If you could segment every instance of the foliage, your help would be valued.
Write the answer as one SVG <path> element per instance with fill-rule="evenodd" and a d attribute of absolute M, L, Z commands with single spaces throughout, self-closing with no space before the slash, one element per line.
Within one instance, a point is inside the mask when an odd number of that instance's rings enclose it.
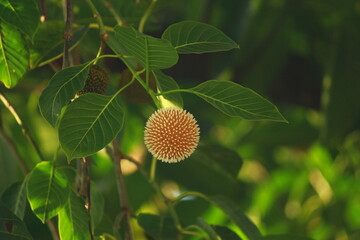
<path fill-rule="evenodd" d="M 0 111 L 0 239 L 56 239 L 57 235 L 62 239 L 215 239 L 233 240 L 290 239 L 358 239 L 360 235 L 359 173 L 360 145 L 359 123 L 360 117 L 358 70 L 360 30 L 352 23 L 360 21 L 359 4 L 354 0 L 343 3 L 320 1 L 245 1 L 105 0 L 65 1 L 67 8 L 58 1 L 0 0 L 0 99 L 3 104 Z M 170 106 L 187 109 L 197 118 L 201 133 L 200 144 L 189 158 L 175 164 L 158 163 L 145 149 L 143 135 L 146 120 L 157 109 Z M 84 87 L 92 65 L 101 66 L 110 76 L 110 85 L 105 95 L 94 93 L 78 94 Z"/>

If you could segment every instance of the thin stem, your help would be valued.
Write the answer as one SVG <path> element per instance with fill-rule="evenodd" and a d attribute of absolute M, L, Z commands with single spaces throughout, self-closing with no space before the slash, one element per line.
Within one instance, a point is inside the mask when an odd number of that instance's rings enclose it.
<path fill-rule="evenodd" d="M 130 220 L 131 215 L 129 205 L 127 193 L 125 183 L 124 177 L 122 173 L 121 164 L 121 159 L 123 159 L 123 154 L 121 153 L 117 139 L 115 138 L 112 143 L 113 149 L 113 160 L 115 169 L 117 188 L 118 186 L 118 191 L 120 203 L 121 212 L 124 214 L 126 221 L 127 234 L 128 234 L 126 238 L 128 240 L 132 240 L 135 238 L 134 237 L 131 224 L 131 218 Z"/>
<path fill-rule="evenodd" d="M 0 133 L 1 135 L 9 146 L 10 148 L 13 152 L 20 165 L 21 168 L 25 176 L 30 171 L 25 161 L 21 156 L 16 146 L 12 140 L 5 132 L 3 128 L 2 122 L 0 118 Z"/>
<path fill-rule="evenodd" d="M 171 203 L 174 204 L 175 204 L 182 199 L 189 196 L 196 196 L 202 198 L 207 201 L 210 202 L 212 201 L 205 195 L 199 192 L 191 191 L 189 192 L 187 192 L 183 193 L 176 197 L 170 200 Z"/>
<path fill-rule="evenodd" d="M 116 21 L 118 25 L 123 25 L 123 22 L 120 16 L 115 10 L 112 5 L 109 1 L 110 0 L 103 0 L 105 1 L 105 5 L 109 10 L 111 14 L 112 14 Z"/>
<path fill-rule="evenodd" d="M 59 234 L 58 234 L 56 226 L 53 220 L 52 219 L 48 219 L 47 221 L 46 219 L 46 223 L 52 236 L 53 240 L 60 240 Z"/>
<path fill-rule="evenodd" d="M 157 162 L 158 161 L 156 157 L 153 157 L 152 159 L 150 171 L 150 179 L 149 177 L 150 182 L 151 182 L 155 181 L 156 170 L 156 166 Z"/>
<path fill-rule="evenodd" d="M 155 95 L 158 96 L 169 94 L 174 93 L 182 92 L 186 92 L 191 93 L 192 91 L 188 89 L 173 89 L 175 90 L 171 90 L 163 92 L 156 93 Z"/>
<path fill-rule="evenodd" d="M 38 156 L 41 161 L 44 161 L 44 158 L 40 151 L 40 150 L 33 138 L 31 136 L 29 131 L 19 116 L 14 108 L 9 102 L 5 96 L 1 93 L 0 94 L 0 99 L 3 103 L 6 108 L 8 109 L 15 119 L 18 125 L 21 127 L 23 135 L 25 136 L 30 143 L 34 149 Z"/>
<path fill-rule="evenodd" d="M 138 32 L 143 32 L 144 26 L 145 25 L 147 20 L 151 13 L 155 4 L 158 1 L 156 0 L 152 0 L 150 4 L 146 10 L 140 21 L 138 30 L 140 31 Z"/>
<path fill-rule="evenodd" d="M 66 7 L 65 14 L 65 18 L 66 22 L 64 36 L 64 46 L 63 65 L 62 67 L 63 69 L 67 67 L 72 66 L 72 59 L 70 56 L 69 48 L 70 46 L 70 41 L 72 38 L 71 28 L 73 19 L 72 8 L 72 4 L 73 6 L 72 0 L 65 0 L 65 9 Z"/>
<path fill-rule="evenodd" d="M 79 194 L 84 198 L 85 202 L 85 206 L 87 210 L 88 222 L 88 226 L 91 240 L 95 240 L 94 239 L 92 228 L 92 226 L 91 213 L 90 215 L 92 205 L 91 204 L 91 188 L 89 170 L 90 161 L 89 157 L 85 157 L 81 159 L 80 160 L 80 166 L 81 180 L 79 190 Z"/>
<path fill-rule="evenodd" d="M 100 33 L 101 38 L 105 41 L 107 41 L 108 37 L 107 32 L 106 34 L 106 29 L 101 16 L 92 1 L 93 0 L 86 0 L 87 3 L 91 9 L 93 14 L 93 16 L 97 21 L 99 25 Z"/>
<path fill-rule="evenodd" d="M 144 88 L 146 90 L 153 100 L 154 104 L 156 105 L 158 109 L 162 108 L 160 103 L 156 96 L 156 95 L 144 82 L 136 71 L 137 70 L 134 70 L 126 60 L 125 57 L 120 55 L 119 57 L 124 63 L 131 72 L 136 79 Z"/>

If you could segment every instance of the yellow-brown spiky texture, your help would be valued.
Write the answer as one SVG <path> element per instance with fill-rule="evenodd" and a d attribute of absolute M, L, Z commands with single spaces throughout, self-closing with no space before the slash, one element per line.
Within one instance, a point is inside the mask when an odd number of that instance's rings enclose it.
<path fill-rule="evenodd" d="M 78 95 L 81 95 L 87 93 L 92 93 L 105 94 L 106 91 L 109 83 L 109 78 L 107 72 L 102 68 L 98 66 L 94 65 L 90 67 L 88 77 L 85 84 L 84 88 L 80 91 L 79 90 Z"/>
<path fill-rule="evenodd" d="M 197 146 L 199 141 L 199 133 L 200 131 L 197 123 L 192 114 L 187 112 L 183 109 L 171 107 L 172 108 L 161 108 L 151 115 L 147 122 L 144 134 L 145 144 L 148 149 L 154 157 L 164 162 L 173 163 L 181 161 L 188 157 L 193 153 Z"/>

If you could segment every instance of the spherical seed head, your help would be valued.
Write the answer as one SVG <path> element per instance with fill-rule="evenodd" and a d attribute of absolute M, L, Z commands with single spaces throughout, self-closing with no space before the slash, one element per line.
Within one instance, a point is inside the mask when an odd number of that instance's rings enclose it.
<path fill-rule="evenodd" d="M 199 142 L 199 128 L 196 121 L 193 116 L 193 115 L 180 108 L 162 108 L 153 113 L 147 121 L 144 135 L 146 146 L 153 156 L 164 162 L 172 163 L 181 161 L 188 157 L 193 153 Z"/>
<path fill-rule="evenodd" d="M 84 88 L 80 91 L 79 90 L 78 95 L 81 95 L 87 93 L 92 93 L 105 94 L 106 91 L 108 86 L 109 80 L 109 79 L 108 75 L 104 69 L 98 66 L 94 65 L 90 67 L 88 77 L 85 84 Z"/>

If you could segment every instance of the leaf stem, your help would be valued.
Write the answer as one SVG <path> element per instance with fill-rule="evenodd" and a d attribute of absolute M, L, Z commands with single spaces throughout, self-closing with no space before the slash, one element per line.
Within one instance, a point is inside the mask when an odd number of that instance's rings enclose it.
<path fill-rule="evenodd" d="M 205 195 L 199 192 L 191 191 L 189 192 L 187 192 L 183 193 L 176 197 L 170 200 L 170 201 L 172 204 L 176 204 L 178 202 L 182 199 L 189 196 L 196 196 L 202 198 L 207 201 L 211 203 L 212 201 Z"/>
<path fill-rule="evenodd" d="M 131 72 L 136 79 L 144 88 L 146 90 L 153 100 L 154 104 L 156 105 L 158 109 L 162 108 L 162 107 L 158 99 L 157 98 L 156 93 L 149 88 L 144 82 L 139 75 L 139 73 L 134 70 L 131 66 L 126 60 L 124 56 L 119 55 L 119 57 L 124 63 Z"/>
<path fill-rule="evenodd" d="M 100 34 L 101 38 L 105 41 L 107 41 L 108 37 L 105 26 L 103 22 L 102 18 L 92 1 L 93 0 L 86 0 L 87 3 L 91 9 L 93 16 L 97 21 L 99 25 Z"/>
<path fill-rule="evenodd" d="M 105 1 L 105 5 L 109 10 L 111 14 L 112 14 L 116 21 L 118 25 L 123 25 L 123 21 L 120 16 L 115 10 L 113 7 L 113 5 L 108 1 L 110 0 L 103 0 Z"/>
<path fill-rule="evenodd" d="M 158 0 L 152 0 L 150 4 L 146 10 L 140 21 L 138 30 L 140 31 L 138 32 L 143 32 L 144 26 L 145 25 L 147 20 L 151 13 L 154 6 L 157 1 Z"/>
<path fill-rule="evenodd" d="M 1 92 L 0 95 L 0 100 L 3 102 L 4 106 L 8 109 L 15 119 L 18 125 L 21 127 L 23 135 L 25 136 L 30 143 L 34 149 L 38 156 L 41 161 L 44 161 L 44 158 L 40 151 L 40 150 L 36 143 L 30 134 L 30 133 L 28 129 L 23 122 L 19 116 L 14 108 L 7 99 Z"/>

